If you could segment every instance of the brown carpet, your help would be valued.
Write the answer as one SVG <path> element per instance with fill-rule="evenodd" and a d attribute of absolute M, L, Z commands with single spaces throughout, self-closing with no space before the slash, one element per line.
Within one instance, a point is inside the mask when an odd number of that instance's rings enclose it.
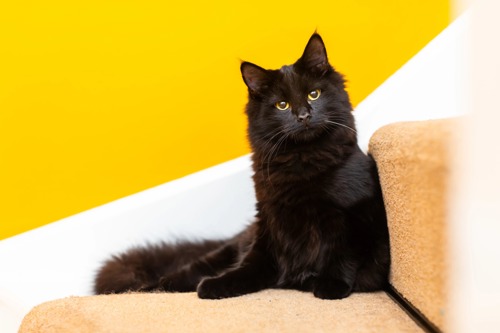
<path fill-rule="evenodd" d="M 380 129 L 371 137 L 370 150 L 377 162 L 387 212 L 390 235 L 392 262 L 390 282 L 397 290 L 439 328 L 445 330 L 447 307 L 446 278 L 447 268 L 445 252 L 447 247 L 446 228 L 446 197 L 449 172 L 449 142 L 457 120 L 451 119 L 391 124 Z"/>
<path fill-rule="evenodd" d="M 268 290 L 240 297 L 222 300 L 200 300 L 194 293 L 180 294 L 134 294 L 81 297 L 72 297 L 44 303 L 34 308 L 24 320 L 19 333 L 101 332 L 117 333 L 180 332 L 346 332 L 374 333 L 385 332 L 421 332 L 421 330 L 385 293 L 355 294 L 346 299 L 333 301 L 316 299 L 312 294 L 286 290 Z"/>

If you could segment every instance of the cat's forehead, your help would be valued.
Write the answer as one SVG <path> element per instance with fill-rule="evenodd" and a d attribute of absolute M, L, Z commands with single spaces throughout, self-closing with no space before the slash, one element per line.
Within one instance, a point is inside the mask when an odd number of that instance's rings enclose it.
<path fill-rule="evenodd" d="M 293 79 L 297 74 L 294 69 L 293 66 L 294 65 L 285 65 L 279 69 L 279 72 L 284 79 Z"/>
<path fill-rule="evenodd" d="M 308 80 L 296 70 L 293 65 L 285 65 L 278 70 L 278 86 L 280 91 L 287 91 L 291 92 L 299 90 L 303 90 L 305 87 L 303 86 L 308 86 Z"/>
<path fill-rule="evenodd" d="M 278 72 L 280 73 L 281 82 L 286 83 L 293 83 L 299 81 L 300 81 L 300 76 L 295 69 L 293 65 L 286 65 L 282 67 L 281 67 Z"/>
<path fill-rule="evenodd" d="M 293 67 L 293 65 L 284 65 L 286 66 L 282 66 L 279 71 L 284 76 L 290 76 L 295 74 Z"/>

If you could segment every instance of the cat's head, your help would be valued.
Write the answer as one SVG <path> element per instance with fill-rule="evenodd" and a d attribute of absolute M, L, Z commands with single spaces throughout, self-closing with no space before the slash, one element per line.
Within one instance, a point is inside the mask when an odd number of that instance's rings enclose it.
<path fill-rule="evenodd" d="M 354 128 L 351 112 L 352 108 L 346 91 L 343 77 L 329 64 L 326 49 L 320 34 L 314 33 L 309 40 L 303 54 L 293 65 L 285 66 L 278 70 L 267 70 L 248 62 L 242 62 L 241 69 L 243 79 L 248 88 L 249 98 L 246 111 L 249 119 L 249 137 L 252 144 L 259 142 L 285 140 L 289 139 L 298 142 L 306 142 L 316 139 L 324 134 L 339 130 L 344 131 L 346 127 Z"/>

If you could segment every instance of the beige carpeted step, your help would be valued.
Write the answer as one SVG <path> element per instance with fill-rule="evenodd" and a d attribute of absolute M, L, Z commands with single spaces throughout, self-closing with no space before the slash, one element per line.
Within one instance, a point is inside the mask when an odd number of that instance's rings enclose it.
<path fill-rule="evenodd" d="M 179 294 L 141 294 L 107 295 L 83 297 L 72 297 L 49 302 L 37 306 L 25 317 L 19 333 L 102 332 L 118 333 L 179 332 L 344 332 L 377 332 L 421 332 L 420 328 L 383 292 L 367 294 L 354 294 L 345 300 L 319 300 L 309 293 L 287 290 L 267 290 L 261 292 L 240 297 L 221 300 L 199 300 L 195 293 Z"/>
<path fill-rule="evenodd" d="M 446 275 L 447 271 L 446 257 L 447 239 L 446 234 L 447 192 L 450 170 L 450 139 L 458 121 L 452 119 L 390 124 L 380 129 L 372 136 L 370 143 L 370 151 L 377 163 L 388 219 L 391 247 L 391 270 L 390 281 L 399 293 L 440 329 L 446 331 L 447 299 Z"/>

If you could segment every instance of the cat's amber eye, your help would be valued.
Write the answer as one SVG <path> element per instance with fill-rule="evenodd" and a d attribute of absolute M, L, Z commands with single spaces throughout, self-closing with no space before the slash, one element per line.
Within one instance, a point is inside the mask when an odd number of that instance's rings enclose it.
<path fill-rule="evenodd" d="M 279 101 L 281 102 L 276 102 L 275 105 L 276 108 L 283 111 L 288 109 L 290 105 L 289 104 L 288 102 L 284 101 Z"/>
<path fill-rule="evenodd" d="M 321 91 L 320 89 L 316 89 L 308 93 L 308 99 L 311 101 L 317 100 L 320 96 L 321 95 Z"/>

